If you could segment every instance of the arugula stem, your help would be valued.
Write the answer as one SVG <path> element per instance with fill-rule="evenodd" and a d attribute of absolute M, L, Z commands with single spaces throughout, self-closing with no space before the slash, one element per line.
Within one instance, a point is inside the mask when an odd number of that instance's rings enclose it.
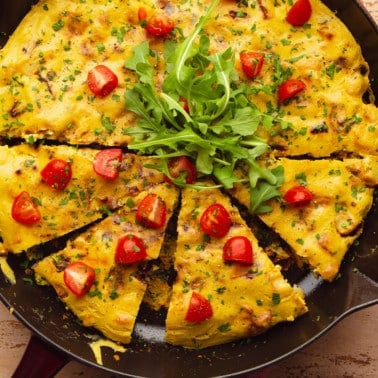
<path fill-rule="evenodd" d="M 213 158 L 214 162 L 217 162 L 224 166 L 230 166 L 231 164 L 231 163 L 226 161 L 222 159 L 220 159 L 216 157 Z"/>
<path fill-rule="evenodd" d="M 245 140 L 240 140 L 239 144 L 242 146 L 249 147 L 255 147 L 257 146 L 266 145 L 266 141 L 264 139 L 254 136 L 254 138 L 253 140 L 249 140 L 243 139 Z"/>
<path fill-rule="evenodd" d="M 187 38 L 184 41 L 179 47 L 180 51 L 180 59 L 177 61 L 175 70 L 176 72 L 176 79 L 179 84 L 185 87 L 185 82 L 182 76 L 183 68 L 187 60 L 190 56 L 190 52 L 194 41 L 210 17 L 213 11 L 217 6 L 220 0 L 213 0 L 206 12 L 200 19 L 195 29 L 191 35 Z"/>
<path fill-rule="evenodd" d="M 226 76 L 224 71 L 219 61 L 219 57 L 220 56 L 216 55 L 216 59 L 213 60 L 215 67 L 215 69 L 219 71 L 218 76 L 218 78 L 221 78 L 221 83 L 223 83 L 224 90 L 225 92 L 222 98 L 222 100 L 221 105 L 218 105 L 218 109 L 217 114 L 213 115 L 213 119 L 215 119 L 222 115 L 226 109 L 230 99 L 230 83 L 228 77 Z"/>
<path fill-rule="evenodd" d="M 193 119 L 190 116 L 183 108 L 179 103 L 170 96 L 163 92 L 162 91 L 161 96 L 167 103 L 169 105 L 173 108 L 177 110 L 182 114 L 185 119 L 186 122 L 189 123 L 194 123 Z M 182 130 L 183 127 L 179 127 L 179 130 Z"/>

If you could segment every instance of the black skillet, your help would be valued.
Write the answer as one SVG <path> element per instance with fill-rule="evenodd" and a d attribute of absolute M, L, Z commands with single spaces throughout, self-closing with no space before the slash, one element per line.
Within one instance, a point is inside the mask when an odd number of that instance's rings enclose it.
<path fill-rule="evenodd" d="M 17 277 L 17 283 L 11 286 L 4 278 L 0 276 L 0 296 L 5 305 L 34 333 L 23 359 L 15 373 L 14 377 L 42 378 L 51 376 L 71 358 L 119 376 L 148 377 L 192 377 L 231 376 L 254 372 L 296 352 L 319 337 L 344 317 L 354 311 L 378 303 L 378 241 L 377 228 L 378 196 L 376 196 L 374 206 L 367 219 L 364 232 L 359 241 L 359 245 L 352 248 L 348 253 L 341 267 L 340 278 L 331 284 L 315 278 L 310 273 L 295 280 L 306 292 L 310 312 L 293 323 L 280 325 L 260 336 L 245 340 L 199 351 L 191 351 L 166 345 L 163 340 L 164 314 L 154 314 L 143 308 L 142 315 L 138 320 L 135 331 L 134 340 L 125 353 L 119 353 L 119 361 L 114 360 L 114 352 L 108 348 L 103 348 L 103 366 L 97 365 L 93 354 L 87 343 L 98 335 L 94 330 L 82 328 L 71 314 L 65 310 L 64 305 L 58 301 L 52 289 L 40 287 L 29 283 L 27 273 L 23 264 L 25 257 L 14 256 L 9 260 Z M 378 27 L 358 1 L 326 0 L 325 2 L 348 26 L 362 47 L 365 58 L 370 63 L 373 92 L 378 96 Z M 0 16 L 1 44 L 5 41 L 30 7 L 32 0 L 2 1 Z"/>

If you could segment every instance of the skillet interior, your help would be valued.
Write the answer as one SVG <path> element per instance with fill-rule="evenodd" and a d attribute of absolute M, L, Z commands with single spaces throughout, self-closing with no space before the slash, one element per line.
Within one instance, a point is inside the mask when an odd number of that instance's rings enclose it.
<path fill-rule="evenodd" d="M 307 295 L 309 313 L 290 324 L 281 324 L 263 335 L 242 341 L 198 351 L 190 351 L 166 345 L 163 341 L 164 314 L 154 314 L 143 308 L 142 314 L 137 323 L 134 340 L 125 353 L 120 355 L 120 360 L 116 362 L 110 349 L 103 349 L 104 369 L 116 374 L 131 376 L 180 377 L 232 375 L 259 369 L 292 353 L 306 345 L 318 337 L 344 316 L 352 311 L 377 302 L 378 294 L 378 244 L 377 225 L 378 199 L 376 195 L 374 206 L 365 224 L 365 232 L 359 240 L 359 245 L 351 249 L 344 260 L 341 270 L 341 277 L 331 284 L 322 281 L 309 274 L 296 279 Z M 94 356 L 87 344 L 96 331 L 82 328 L 58 300 L 52 289 L 32 285 L 23 279 L 26 275 L 23 256 L 12 256 L 10 262 L 15 271 L 17 278 L 17 285 L 11 286 L 0 276 L 0 296 L 6 305 L 14 309 L 14 314 L 37 335 L 60 350 L 85 363 L 95 364 Z M 338 11 L 339 17 L 346 23 L 361 45 L 366 59 L 370 63 L 373 91 L 378 97 L 378 30 L 376 25 L 363 11 L 356 1 L 341 2 L 336 0 L 323 1 L 331 8 Z M 1 4 L 0 21 L 2 30 L 1 39 L 2 44 L 34 1 L 20 1 Z"/>

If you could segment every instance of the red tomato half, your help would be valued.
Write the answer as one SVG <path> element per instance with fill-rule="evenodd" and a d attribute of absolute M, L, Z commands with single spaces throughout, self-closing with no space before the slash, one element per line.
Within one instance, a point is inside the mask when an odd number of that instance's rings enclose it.
<path fill-rule="evenodd" d="M 165 226 L 167 212 L 166 205 L 164 201 L 156 194 L 150 193 L 145 196 L 138 206 L 136 214 L 136 220 L 141 224 L 146 227 L 155 228 L 159 228 Z"/>
<path fill-rule="evenodd" d="M 203 321 L 213 316 L 213 310 L 211 304 L 208 299 L 207 299 L 198 293 L 197 292 L 193 292 L 190 300 L 188 309 L 185 317 L 185 321 L 198 323 Z"/>
<path fill-rule="evenodd" d="M 189 158 L 185 156 L 176 157 L 172 158 L 168 161 L 168 168 L 170 176 L 175 179 L 180 177 L 181 175 L 185 175 L 185 181 L 187 184 L 191 184 L 195 182 L 197 177 L 197 173 L 196 168 Z M 167 183 L 172 181 L 166 176 Z"/>
<path fill-rule="evenodd" d="M 83 262 L 79 261 L 68 264 L 64 271 L 64 282 L 67 287 L 74 295 L 78 296 L 82 296 L 86 294 L 90 289 L 95 279 L 95 273 L 94 269 Z"/>
<path fill-rule="evenodd" d="M 112 148 L 110 149 L 106 149 L 99 152 L 96 155 L 93 162 L 93 167 L 95 172 L 102 177 L 110 180 L 114 180 L 118 177 L 119 171 L 123 156 L 122 150 L 117 148 Z"/>
<path fill-rule="evenodd" d="M 72 176 L 72 171 L 71 164 L 61 159 L 53 159 L 44 167 L 40 173 L 44 182 L 51 187 L 58 190 L 64 190 L 70 181 Z"/>
<path fill-rule="evenodd" d="M 298 79 L 288 79 L 288 80 L 281 84 L 278 89 L 278 101 L 281 103 L 293 97 L 306 88 L 306 87 L 305 83 Z"/>
<path fill-rule="evenodd" d="M 309 0 L 297 0 L 292 6 L 288 12 L 286 17 L 286 21 L 293 26 L 301 26 L 308 22 L 310 18 L 312 13 L 312 9 L 311 4 Z"/>
<path fill-rule="evenodd" d="M 13 219 L 19 223 L 26 225 L 31 225 L 36 223 L 40 221 L 41 215 L 37 206 L 33 201 L 31 197 L 28 192 L 23 191 L 14 199 L 11 212 Z"/>
<path fill-rule="evenodd" d="M 263 54 L 256 52 L 251 51 L 247 52 L 244 52 L 240 53 L 240 57 L 242 68 L 244 72 L 249 78 L 253 78 L 259 75 L 261 71 L 264 61 L 264 56 Z"/>
<path fill-rule="evenodd" d="M 251 243 L 249 239 L 243 236 L 234 236 L 227 240 L 223 248 L 223 261 L 230 261 L 237 262 L 245 264 L 253 264 L 253 252 Z"/>
<path fill-rule="evenodd" d="M 181 96 L 179 99 L 179 101 L 181 104 L 186 113 L 189 113 L 190 109 L 189 108 L 189 104 L 186 98 L 185 98 Z"/>
<path fill-rule="evenodd" d="M 92 93 L 100 97 L 104 97 L 111 93 L 118 85 L 118 78 L 114 72 L 105 65 L 97 65 L 92 69 L 88 72 L 87 81 L 88 86 Z"/>
<path fill-rule="evenodd" d="M 202 231 L 213 237 L 220 238 L 224 236 L 229 232 L 231 225 L 231 219 L 229 214 L 227 210 L 220 204 L 216 203 L 209 206 L 203 213 L 200 219 L 200 226 Z"/>
<path fill-rule="evenodd" d="M 144 8 L 139 8 L 138 13 L 138 18 L 142 27 L 144 27 L 149 34 L 156 36 L 163 36 L 169 33 L 174 29 L 175 25 L 174 23 L 167 15 L 163 14 L 154 15 L 149 18 L 147 12 Z"/>
<path fill-rule="evenodd" d="M 138 19 L 140 23 L 141 23 L 143 27 L 144 26 L 146 26 L 142 24 L 145 22 L 145 21 L 147 17 L 147 12 L 145 8 L 141 7 L 138 10 Z"/>
<path fill-rule="evenodd" d="M 295 186 L 291 188 L 284 194 L 283 198 L 286 202 L 293 205 L 305 205 L 309 203 L 312 200 L 313 196 L 312 192 L 305 187 L 303 186 Z"/>
<path fill-rule="evenodd" d="M 125 264 L 127 265 L 144 260 L 147 256 L 146 249 L 142 240 L 136 236 L 132 235 L 125 235 L 118 240 L 115 257 L 115 263 L 120 265 Z"/>

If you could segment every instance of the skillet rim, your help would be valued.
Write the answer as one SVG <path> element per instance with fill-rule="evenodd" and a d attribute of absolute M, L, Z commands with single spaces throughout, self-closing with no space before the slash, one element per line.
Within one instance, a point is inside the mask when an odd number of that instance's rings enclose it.
<path fill-rule="evenodd" d="M 348 315 L 363 308 L 376 304 L 378 301 L 377 297 L 366 300 L 362 303 L 356 303 L 351 306 L 340 314 L 334 317 L 334 318 L 331 322 L 312 337 L 302 344 L 281 355 L 276 358 L 254 367 L 233 373 L 227 374 L 227 376 L 232 376 L 255 371 L 277 362 L 295 353 L 299 350 L 308 345 L 320 337 L 342 319 Z M 69 350 L 49 337 L 25 317 L 21 312 L 16 309 L 14 312 L 15 316 L 37 335 L 55 348 L 75 359 L 85 364 L 99 368 L 110 373 L 133 377 L 143 377 L 140 375 L 131 375 L 104 366 L 100 366 L 86 358 L 84 358 Z M 378 38 L 378 27 L 370 15 L 362 5 L 356 0 L 352 2 L 361 12 L 375 32 L 375 33 Z M 14 308 L 12 302 L 1 290 L 0 295 L 1 298 L 8 308 Z M 337 3 L 337 1 L 328 0 L 323 3 Z M 343 268 L 348 268 L 347 264 L 345 263 Z M 375 282 L 374 287 L 377 288 L 377 282 Z M 375 207 L 377 207 L 377 199 L 375 202 Z M 279 328 L 286 328 L 283 326 Z M 364 277 L 369 277 L 368 275 Z"/>

